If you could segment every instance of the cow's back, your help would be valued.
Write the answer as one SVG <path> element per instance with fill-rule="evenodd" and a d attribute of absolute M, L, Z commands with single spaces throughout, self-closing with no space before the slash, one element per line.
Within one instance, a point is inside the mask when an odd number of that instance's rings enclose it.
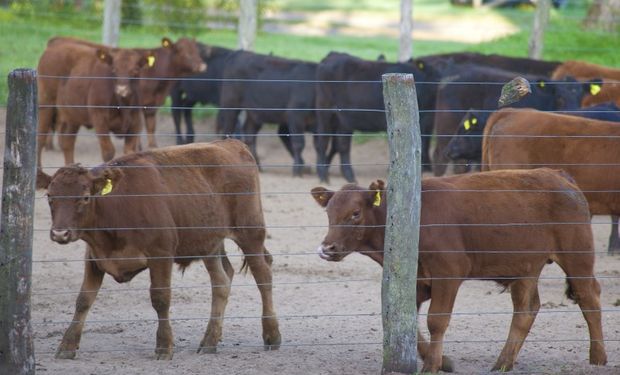
<path fill-rule="evenodd" d="M 614 160 L 620 160 L 620 128 L 616 123 L 560 114 L 548 113 L 528 109 L 516 110 L 503 109 L 493 114 L 488 121 L 483 140 L 483 170 L 514 169 L 512 168 L 527 169 L 540 167 L 563 168 L 573 177 L 588 199 L 593 214 L 608 214 L 612 212 L 620 212 L 620 200 L 615 193 L 597 193 L 591 191 L 616 189 L 620 184 L 620 166 L 615 166 Z"/>
<path fill-rule="evenodd" d="M 581 80 L 585 80 L 601 78 L 611 80 L 620 80 L 620 69 L 616 69 L 582 61 L 568 60 L 556 68 L 552 76 L 553 79 L 561 79 L 567 76 L 571 76 Z"/>

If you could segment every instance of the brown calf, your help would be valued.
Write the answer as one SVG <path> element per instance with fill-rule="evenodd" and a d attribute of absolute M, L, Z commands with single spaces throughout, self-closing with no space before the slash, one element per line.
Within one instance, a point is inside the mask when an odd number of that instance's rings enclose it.
<path fill-rule="evenodd" d="M 170 90 L 176 81 L 172 79 L 186 76 L 206 70 L 207 66 L 201 57 L 195 39 L 180 38 L 176 43 L 165 37 L 161 40 L 161 47 L 152 49 L 134 48 L 135 51 L 148 55 L 148 64 L 140 70 L 140 80 L 138 85 L 140 105 L 147 107 L 144 111 L 149 148 L 157 147 L 157 143 L 155 138 L 156 118 L 157 107 L 162 106 Z M 101 49 L 109 47 L 88 41 L 69 37 L 56 37 L 54 41 L 82 44 Z"/>
<path fill-rule="evenodd" d="M 515 169 L 527 169 L 545 166 L 553 168 L 562 168 L 572 176 L 588 200 L 591 215 L 620 215 L 620 194 L 612 192 L 620 187 L 620 165 L 616 164 L 620 158 L 620 127 L 618 123 L 595 120 L 581 117 L 542 112 L 530 109 L 503 109 L 491 114 L 485 128 L 482 147 L 482 170 Z M 608 252 L 613 253 L 620 251 L 620 243 L 611 239 Z"/>
<path fill-rule="evenodd" d="M 102 157 L 105 162 L 113 158 L 115 151 L 109 136 L 110 131 L 119 135 L 126 135 L 124 149 L 125 153 L 136 151 L 143 118 L 139 109 L 121 108 L 125 106 L 133 106 L 138 104 L 137 91 L 137 82 L 129 78 L 138 76 L 141 67 L 148 63 L 145 54 L 130 50 L 120 49 L 114 51 L 67 43 L 53 42 L 47 47 L 40 59 L 38 66 L 38 97 L 40 107 L 38 130 L 38 165 L 41 169 L 42 150 L 49 135 L 58 126 L 60 146 L 64 154 L 65 164 L 74 164 L 74 149 L 76 136 L 81 126 L 94 127 L 100 143 Z M 98 79 L 90 77 L 108 77 Z"/>
<path fill-rule="evenodd" d="M 458 289 L 465 279 L 493 280 L 511 290 L 514 311 L 508 339 L 493 369 L 505 371 L 511 369 L 540 307 L 537 282 L 543 266 L 554 261 L 566 272 L 569 288 L 568 296 L 578 303 L 586 319 L 590 334 L 590 364 L 604 365 L 607 361 L 603 341 L 599 296 L 601 288 L 593 275 L 594 249 L 587 202 L 577 187 L 556 171 L 547 168 L 529 171 L 496 171 L 423 180 L 417 290 L 417 306 L 430 299 L 427 322 L 431 337 L 430 344 L 419 338 L 418 349 L 424 362 L 423 371 L 436 372 L 442 367 L 443 338 L 448 325 Z M 375 202 L 376 193 L 384 196 L 384 181 L 376 181 L 367 190 L 350 183 L 335 193 L 319 186 L 312 190 L 313 197 L 328 212 L 329 230 L 318 250 L 324 260 L 339 261 L 352 252 L 357 251 L 382 264 L 386 217 L 386 199 L 381 199 L 378 206 Z"/>
<path fill-rule="evenodd" d="M 264 246 L 265 234 L 257 166 L 250 152 L 243 143 L 233 140 L 224 140 L 216 142 L 171 147 L 124 156 L 89 170 L 76 165 L 63 167 L 57 171 L 47 189 L 52 217 L 51 240 L 63 244 L 83 239 L 87 244 L 85 271 L 73 321 L 65 333 L 56 354 L 56 358 L 74 358 L 78 348 L 85 319 L 107 272 L 119 283 L 128 281 L 147 268 L 151 278 L 151 300 L 159 321 L 155 351 L 158 359 L 171 359 L 173 355 L 173 337 L 169 320 L 171 270 L 175 262 L 184 268 L 198 257 L 202 259 L 209 273 L 212 289 L 211 317 L 198 351 L 214 353 L 222 332 L 222 322 L 234 271 L 225 255 L 223 242 L 226 237 L 234 240 L 245 254 L 244 266 L 248 264 L 258 286 L 263 303 L 262 317 L 264 346 L 266 350 L 279 348 L 281 338 L 272 302 L 271 257 Z"/>

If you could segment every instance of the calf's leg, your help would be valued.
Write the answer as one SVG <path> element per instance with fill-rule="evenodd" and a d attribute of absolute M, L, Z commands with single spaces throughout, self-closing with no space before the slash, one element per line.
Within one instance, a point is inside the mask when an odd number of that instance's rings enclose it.
<path fill-rule="evenodd" d="M 419 328 L 418 327 L 417 334 L 417 349 L 423 362 L 426 362 L 430 348 L 428 342 Z M 417 298 L 418 302 L 417 305 L 418 313 L 422 303 L 430 299 L 430 292 L 427 288 L 423 289 L 419 287 L 417 289 Z M 446 355 L 442 356 L 442 361 L 441 370 L 445 372 L 454 372 L 454 366 L 452 360 Z"/>
<path fill-rule="evenodd" d="M 537 287 L 538 279 L 527 278 L 529 279 L 521 279 L 513 283 L 510 288 L 514 308 L 514 312 L 508 338 L 506 343 L 492 371 L 508 371 L 512 369 L 517 356 L 531 328 L 540 307 L 540 301 Z"/>
<path fill-rule="evenodd" d="M 146 127 L 148 146 L 148 148 L 157 148 L 157 143 L 155 135 L 156 127 L 156 112 L 151 113 L 145 113 L 144 118 Z"/>
<path fill-rule="evenodd" d="M 210 353 L 215 353 L 217 349 L 217 345 L 221 338 L 224 314 L 230 292 L 233 273 L 232 268 L 224 251 L 224 244 L 220 243 L 216 256 L 211 256 L 204 259 L 204 263 L 210 276 L 212 295 L 211 313 L 206 332 L 197 352 Z"/>
<path fill-rule="evenodd" d="M 97 266 L 94 261 L 90 261 L 88 254 L 91 252 L 87 248 L 87 256 L 85 261 L 84 276 L 81 288 L 75 304 L 75 311 L 72 322 L 66 331 L 55 355 L 56 359 L 73 359 L 76 355 L 76 351 L 79 347 L 82 332 L 84 323 L 89 310 L 96 298 L 98 292 L 102 284 L 104 273 Z"/>
<path fill-rule="evenodd" d="M 590 363 L 596 365 L 606 365 L 607 359 L 603 338 L 601 315 L 600 294 L 600 286 L 594 276 L 593 271 L 594 255 L 588 254 L 587 259 L 583 256 L 575 256 L 568 259 L 563 259 L 558 263 L 567 275 L 567 279 L 569 286 L 568 297 L 577 302 L 583 314 L 588 326 L 590 338 L 590 352 L 589 350 Z"/>
<path fill-rule="evenodd" d="M 262 310 L 262 318 L 264 350 L 275 350 L 279 349 L 281 342 L 281 337 L 275 311 L 273 306 L 272 289 L 272 280 L 271 265 L 269 261 L 270 257 L 268 252 L 261 243 L 264 241 L 253 240 L 241 240 L 236 241 L 244 253 L 251 272 L 256 282 L 261 295 L 263 309 Z"/>
<path fill-rule="evenodd" d="M 437 373 L 442 368 L 443 338 L 449 323 L 457 292 L 462 280 L 446 279 L 432 280 L 431 291 L 431 301 L 428 314 L 427 322 L 429 331 L 431 336 L 431 340 L 422 371 L 425 372 Z"/>
<path fill-rule="evenodd" d="M 58 135 L 59 143 L 60 147 L 63 152 L 64 156 L 65 165 L 74 164 L 74 152 L 76 136 L 80 126 L 77 126 L 62 124 L 60 128 L 60 132 Z M 41 146 L 39 144 L 39 149 Z"/>
<path fill-rule="evenodd" d="M 173 356 L 173 337 L 169 319 L 169 313 L 171 293 L 170 287 L 171 283 L 172 261 L 168 259 L 160 260 L 155 260 L 151 259 L 148 265 L 151 282 L 150 293 L 152 305 L 156 312 L 158 317 L 158 327 L 156 337 L 156 345 L 155 352 L 158 360 L 163 359 L 171 360 Z"/>

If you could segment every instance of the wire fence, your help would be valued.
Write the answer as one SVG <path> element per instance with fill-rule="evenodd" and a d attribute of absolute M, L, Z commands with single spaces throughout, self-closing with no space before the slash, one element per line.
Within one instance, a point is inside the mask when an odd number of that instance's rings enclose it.
<path fill-rule="evenodd" d="M 124 287 L 82 291 L 49 287 L 42 281 L 32 294 L 36 298 L 50 298 L 97 292 L 107 294 L 142 292 L 157 290 L 201 290 L 209 288 L 233 288 L 267 285 L 278 288 L 333 288 L 341 288 L 343 284 L 367 284 L 380 282 L 377 278 L 363 276 L 352 278 L 335 277 L 328 279 L 311 278 L 297 281 L 275 280 L 268 284 L 246 282 L 227 284 L 184 284 L 167 287 Z M 260 256 L 255 254 L 222 254 L 170 256 L 114 256 L 83 258 L 53 257 L 47 254 L 33 259 L 34 266 L 89 262 L 125 262 L 163 260 L 193 261 L 214 258 L 235 258 Z M 277 224 L 261 226 L 211 226 L 153 227 L 140 225 L 128 227 L 93 227 L 79 228 L 83 231 L 223 230 L 242 229 L 264 229 L 288 234 L 300 230 L 324 231 L 331 227 L 327 224 L 310 224 L 302 222 L 291 224 Z M 183 192 L 123 194 L 111 196 L 92 197 L 98 200 L 114 199 L 171 198 L 176 199 L 209 198 L 251 195 L 286 198 L 305 196 L 310 199 L 308 191 L 293 191 L 285 188 L 281 190 L 236 192 Z M 455 317 L 484 317 L 519 314 L 536 314 L 562 317 L 591 312 L 574 308 L 558 308 L 516 312 L 494 308 L 482 308 L 471 310 L 456 310 L 450 313 L 420 313 L 420 317 L 448 315 Z M 461 227 L 510 228 L 538 228 L 546 226 L 610 225 L 609 221 L 555 222 L 515 222 L 443 223 L 421 224 L 421 228 Z M 369 108 L 343 108 L 233 107 L 209 108 L 201 107 L 193 110 L 206 111 L 307 111 L 345 113 L 385 113 L 385 109 Z M 340 83 L 381 84 L 377 80 L 363 81 L 278 80 L 242 79 L 170 78 L 148 78 L 149 80 L 176 81 L 247 82 L 298 84 Z M 360 319 L 381 317 L 381 311 L 368 312 L 283 314 L 277 317 L 283 321 L 299 321 L 331 319 Z M 133 325 L 146 322 L 152 323 L 161 321 L 180 322 L 206 321 L 212 318 L 207 315 L 196 316 L 178 314 L 173 318 L 164 319 L 136 318 L 90 319 L 83 322 L 88 325 L 122 324 Z M 600 272 L 592 276 L 493 277 L 493 280 L 508 281 L 528 279 L 558 283 L 573 280 L 594 278 L 613 288 L 617 288 L 620 275 Z M 381 341 L 312 342 L 292 341 L 282 343 L 282 348 L 295 348 L 381 346 Z M 422 195 L 433 194 L 476 193 L 485 194 L 533 194 L 552 193 L 565 194 L 566 190 L 528 190 L 465 189 L 456 191 L 448 190 L 422 191 Z M 187 108 L 176 106 L 147 106 L 135 105 L 101 106 L 64 104 L 60 105 L 40 105 L 40 108 L 85 109 L 91 108 L 117 110 L 130 109 L 153 109 L 178 110 Z M 467 249 L 469 254 L 495 255 L 499 257 L 528 254 L 548 254 L 555 249 Z M 605 168 L 620 167 L 620 163 L 587 162 L 581 163 L 547 163 L 503 164 L 502 166 L 538 167 L 542 166 L 592 168 Z M 153 351 L 153 346 L 102 346 L 81 348 L 79 352 L 88 353 L 140 352 Z M 579 135 L 492 135 L 498 138 L 534 138 L 617 139 L 620 135 Z M 280 248 L 270 254 L 277 259 L 284 257 L 302 259 L 317 257 L 316 252 Z M 530 344 L 549 345 L 564 343 L 587 343 L 592 341 L 579 337 L 527 339 Z M 500 344 L 506 342 L 501 336 L 496 339 L 447 339 L 442 342 L 451 345 Z M 37 329 L 58 325 L 65 326 L 75 322 L 58 316 L 31 321 Z M 238 350 L 242 348 L 253 349 L 264 347 L 247 341 L 240 343 L 220 343 L 218 347 Z M 260 320 L 268 316 L 250 313 L 225 315 L 225 320 Z M 230 165 L 202 165 L 172 164 L 158 166 L 158 168 L 230 168 Z M 372 134 L 346 134 L 329 132 L 313 134 L 332 138 L 377 137 Z M 388 168 L 390 162 L 358 162 L 337 164 L 360 168 L 375 166 Z M 420 84 L 503 85 L 496 82 L 437 82 L 421 81 Z M 579 255 L 596 254 L 598 262 L 607 251 L 574 249 L 563 253 Z M 467 281 L 481 279 L 470 277 L 420 277 L 417 281 L 450 280 Z M 39 76 L 40 79 L 116 79 L 120 77 Z M 604 340 L 610 347 L 608 353 L 612 356 L 618 354 L 612 350 L 620 341 L 620 337 L 608 333 Z M 45 243 L 37 237 L 49 232 L 49 228 L 35 227 L 36 249 L 40 252 Z M 470 110 L 456 109 L 421 109 L 419 113 L 465 113 Z M 88 138 L 100 136 L 93 133 L 38 133 L 42 136 L 67 135 Z M 616 188 L 585 189 L 583 193 L 615 194 L 620 193 Z M 620 309 L 606 306 L 598 310 L 615 321 Z M 194 345 L 177 344 L 173 352 L 194 351 L 200 349 Z M 436 251 L 419 250 L 422 256 L 429 253 L 462 253 L 461 249 L 443 249 Z M 260 164 L 263 169 L 299 166 L 291 163 Z M 223 134 L 211 132 L 198 132 L 195 136 L 217 138 Z M 278 137 L 278 134 L 243 134 L 243 137 Z M 159 131 L 155 136 L 164 138 L 179 136 L 175 133 Z M 473 163 L 448 162 L 434 165 L 469 166 Z M 421 137 L 451 138 L 455 135 L 427 134 Z M 67 195 L 53 197 L 53 199 L 77 199 L 83 196 Z M 606 50 L 614 47 L 594 48 L 583 47 L 577 50 Z M 120 165 L 115 167 L 121 169 L 143 168 L 139 166 Z M 38 355 L 51 355 L 55 351 L 37 350 Z M 579 113 L 583 111 L 576 109 L 567 111 L 549 111 L 545 112 Z M 457 135 L 466 138 L 478 138 L 482 135 Z M 304 165 L 314 167 L 330 166 L 318 163 Z M 37 196 L 37 201 L 48 200 L 48 196 Z M 58 17 L 64 16 L 55 12 L 45 16 Z M 61 165 L 43 167 L 47 169 L 59 169 Z M 386 228 L 380 225 L 361 227 L 374 228 Z M 156 23 L 142 24 L 152 26 L 162 26 Z M 138 77 L 124 77 L 128 79 L 147 79 Z M 561 31 L 551 27 L 550 31 L 557 32 Z M 196 253 L 206 252 L 197 248 Z M 481 110 L 483 114 L 493 110 Z M 430 162 L 421 166 L 433 166 Z M 376 192 L 362 189 L 361 192 Z M 368 255 L 374 251 L 363 251 Z M 59 272 L 68 272 L 64 268 Z M 605 110 L 600 112 L 617 112 Z"/>

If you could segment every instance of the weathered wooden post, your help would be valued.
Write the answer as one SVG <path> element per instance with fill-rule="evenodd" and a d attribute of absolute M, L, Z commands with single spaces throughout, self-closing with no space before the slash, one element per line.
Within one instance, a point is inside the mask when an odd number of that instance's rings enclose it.
<path fill-rule="evenodd" d="M 240 0 L 240 11 L 238 23 L 238 49 L 253 51 L 255 46 L 257 28 L 258 0 Z"/>
<path fill-rule="evenodd" d="M 400 34 L 399 57 L 399 62 L 404 62 L 412 57 L 412 33 L 413 29 L 412 10 L 412 0 L 401 0 L 400 17 Z"/>
<path fill-rule="evenodd" d="M 117 47 L 118 45 L 120 31 L 121 17 L 121 5 L 122 0 L 105 0 L 104 7 L 103 32 L 102 39 L 102 43 L 110 46 Z"/>
<path fill-rule="evenodd" d="M 543 54 L 544 40 L 544 34 L 549 18 L 551 4 L 550 0 L 540 0 L 536 2 L 536 10 L 534 18 L 533 27 L 530 37 L 529 44 L 529 49 L 528 56 L 533 59 L 541 59 Z"/>
<path fill-rule="evenodd" d="M 32 70 L 19 69 L 10 73 L 8 78 L 9 92 L 7 108 L 1 215 L 0 224 L 0 374 L 35 374 L 35 364 L 32 329 L 30 319 L 31 275 L 32 261 L 34 201 L 36 172 L 37 87 L 36 82 L 36 72 Z"/>
<path fill-rule="evenodd" d="M 421 141 L 417 100 L 413 76 L 409 74 L 384 74 L 383 78 L 383 92 L 386 111 L 390 159 L 387 190 L 388 204 L 385 237 L 382 292 L 383 344 L 383 374 L 392 372 L 412 374 L 416 372 L 416 339 L 417 319 L 416 290 L 421 196 Z"/>

